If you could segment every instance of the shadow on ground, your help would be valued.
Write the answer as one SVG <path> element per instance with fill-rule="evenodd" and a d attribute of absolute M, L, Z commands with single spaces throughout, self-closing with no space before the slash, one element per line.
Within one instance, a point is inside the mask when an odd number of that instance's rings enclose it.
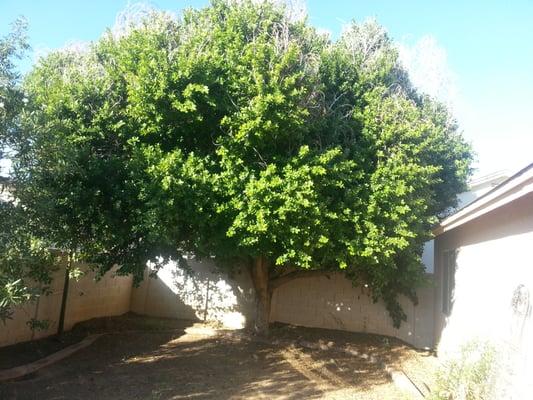
<path fill-rule="evenodd" d="M 255 340 L 245 333 L 232 333 L 214 330 L 205 325 L 184 321 L 175 322 L 172 328 L 164 327 L 142 331 L 126 328 L 100 338 L 92 345 L 69 358 L 49 367 L 22 381 L 12 382 L 0 386 L 0 398 L 8 400 L 29 399 L 99 399 L 103 400 L 140 399 L 328 399 L 405 399 L 390 382 L 385 372 L 375 363 L 369 362 L 364 356 L 367 352 L 380 350 L 393 361 L 401 362 L 403 352 L 394 350 L 398 345 L 380 337 L 321 330 L 277 326 L 268 342 Z M 358 348 L 362 356 L 353 356 L 334 349 L 339 346 Z M 303 340 L 327 346 L 315 349 L 299 345 Z"/>

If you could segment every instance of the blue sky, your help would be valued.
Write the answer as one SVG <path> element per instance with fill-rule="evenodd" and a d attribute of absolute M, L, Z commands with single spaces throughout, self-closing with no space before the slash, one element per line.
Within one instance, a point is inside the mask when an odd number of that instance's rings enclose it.
<path fill-rule="evenodd" d="M 533 0 L 484 1 L 474 0 L 423 1 L 373 0 L 331 1 L 308 0 L 305 4 L 311 25 L 329 31 L 336 38 L 344 25 L 352 19 L 361 20 L 373 16 L 385 27 L 407 55 L 411 55 L 410 67 L 415 81 L 427 92 L 436 91 L 435 87 L 445 85 L 445 90 L 435 93 L 451 104 L 467 139 L 471 141 L 478 155 L 477 174 L 485 174 L 501 169 L 515 170 L 533 161 Z M 27 71 L 36 55 L 72 42 L 96 40 L 106 28 L 113 26 L 117 14 L 127 6 L 127 0 L 93 0 L 89 1 L 71 0 L 0 0 L 0 34 L 6 33 L 10 22 L 20 15 L 24 15 L 30 23 L 29 34 L 33 52 L 20 67 Z M 190 6 L 196 7 L 206 5 L 208 1 L 196 0 L 156 0 L 149 3 L 161 9 L 177 11 Z"/>

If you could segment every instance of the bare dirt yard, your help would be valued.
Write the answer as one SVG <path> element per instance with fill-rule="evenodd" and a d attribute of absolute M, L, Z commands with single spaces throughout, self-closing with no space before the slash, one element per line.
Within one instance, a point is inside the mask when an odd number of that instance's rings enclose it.
<path fill-rule="evenodd" d="M 431 381 L 435 360 L 430 354 L 416 351 L 397 340 L 380 336 L 278 325 L 274 325 L 268 338 L 259 339 L 244 331 L 231 331 L 217 330 L 207 325 L 193 322 L 128 316 L 92 320 L 77 326 L 65 340 L 66 344 L 89 333 L 108 332 L 92 344 L 69 357 L 18 380 L 0 384 L 0 400 L 37 399 L 41 400 L 78 399 L 116 400 L 145 399 L 310 399 L 405 400 L 418 398 L 398 388 L 383 367 L 384 363 L 400 371 L 423 392 Z M 1 368 L 6 368 L 32 361 L 55 350 L 49 339 L 40 343 L 26 344 L 0 349 Z"/>

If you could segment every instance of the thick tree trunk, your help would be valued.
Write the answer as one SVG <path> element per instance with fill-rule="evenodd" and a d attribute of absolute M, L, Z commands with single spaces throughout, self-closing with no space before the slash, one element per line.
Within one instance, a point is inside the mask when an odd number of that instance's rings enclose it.
<path fill-rule="evenodd" d="M 267 260 L 261 256 L 253 259 L 252 272 L 252 278 L 256 293 L 256 318 L 254 328 L 257 333 L 263 335 L 269 334 L 268 332 L 270 317 L 271 295 L 272 295 L 269 285 L 269 268 Z"/>

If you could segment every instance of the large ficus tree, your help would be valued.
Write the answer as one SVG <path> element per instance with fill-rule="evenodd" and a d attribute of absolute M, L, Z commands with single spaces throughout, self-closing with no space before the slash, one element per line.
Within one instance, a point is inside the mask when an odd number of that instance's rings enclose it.
<path fill-rule="evenodd" d="M 43 59 L 28 76 L 25 88 L 30 100 L 23 115 L 23 130 L 16 140 L 15 195 L 42 229 L 38 234 L 98 264 L 102 273 L 117 263 L 121 272 L 141 278 L 147 261 L 158 263 L 190 251 L 200 256 L 215 256 L 222 268 L 245 264 L 250 267 L 258 298 L 257 328 L 267 329 L 271 292 L 279 285 L 301 275 L 342 271 L 357 284 L 368 284 L 375 300 L 384 300 L 396 325 L 406 318 L 396 299 L 401 293 L 416 300 L 415 289 L 424 276 L 420 260 L 421 248 L 438 216 L 455 205 L 455 194 L 464 189 L 469 170 L 470 150 L 444 107 L 417 92 L 411 85 L 394 46 L 384 30 L 375 23 L 351 24 L 336 42 L 320 34 L 304 20 L 292 21 L 284 7 L 265 2 L 215 0 L 206 9 L 185 11 L 179 19 L 155 12 L 119 35 L 109 32 L 83 51 L 59 51 Z"/>

